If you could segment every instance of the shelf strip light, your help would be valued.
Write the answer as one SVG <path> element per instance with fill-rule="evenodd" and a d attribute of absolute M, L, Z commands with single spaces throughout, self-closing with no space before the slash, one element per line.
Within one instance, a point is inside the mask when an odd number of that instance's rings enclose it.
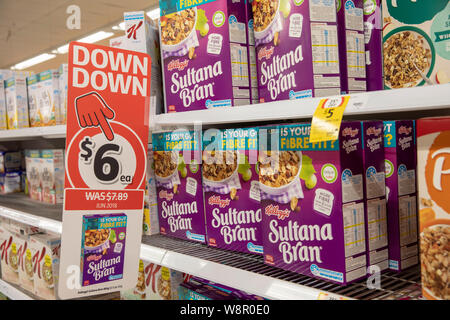
<path fill-rule="evenodd" d="M 54 54 L 44 53 L 39 55 L 21 62 L 13 66 L 12 69 L 18 70 L 22 70 L 34 65 L 38 64 L 51 59 L 55 58 L 57 56 Z"/>

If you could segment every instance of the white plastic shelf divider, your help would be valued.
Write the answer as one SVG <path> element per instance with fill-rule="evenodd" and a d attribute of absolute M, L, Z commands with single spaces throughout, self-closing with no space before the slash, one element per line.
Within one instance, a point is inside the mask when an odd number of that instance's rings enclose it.
<path fill-rule="evenodd" d="M 65 138 L 66 134 L 66 125 L 56 125 L 58 126 L 37 127 L 16 129 L 12 130 L 4 130 L 0 131 L 0 141 L 28 140 L 39 138 L 44 138 L 48 139 L 57 138 Z"/>
<path fill-rule="evenodd" d="M 239 123 L 249 122 L 270 121 L 277 121 L 293 119 L 311 118 L 319 102 L 324 97 L 295 100 L 287 100 L 235 107 L 228 107 L 194 111 L 162 114 L 157 115 L 155 123 L 156 129 L 168 127 L 181 126 L 190 126 L 200 122 L 204 125 Z M 344 115 L 354 115 L 381 114 L 406 111 L 417 111 L 437 109 L 441 109 L 450 107 L 450 84 L 443 84 L 439 85 L 428 86 L 352 94 L 350 96 L 365 102 L 362 106 L 356 105 L 348 105 Z"/>
<path fill-rule="evenodd" d="M 10 284 L 1 279 L 0 280 L 0 292 L 2 293 L 12 300 L 35 300 L 35 298 L 21 291 L 21 290 Z"/>

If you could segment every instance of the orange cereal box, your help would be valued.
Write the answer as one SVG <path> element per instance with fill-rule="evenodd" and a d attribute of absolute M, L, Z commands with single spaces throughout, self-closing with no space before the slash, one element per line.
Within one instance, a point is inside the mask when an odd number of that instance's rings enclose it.
<path fill-rule="evenodd" d="M 450 273 L 449 269 L 450 259 L 450 140 L 450 117 L 421 118 L 417 122 L 417 133 L 418 165 L 417 169 L 418 177 L 419 207 L 420 245 L 421 270 L 423 297 L 432 300 L 450 300 L 450 287 L 449 283 Z"/>

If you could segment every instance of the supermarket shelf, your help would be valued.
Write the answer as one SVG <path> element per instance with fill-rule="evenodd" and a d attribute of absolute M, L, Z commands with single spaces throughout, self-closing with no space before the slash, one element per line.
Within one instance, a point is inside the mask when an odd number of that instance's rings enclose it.
<path fill-rule="evenodd" d="M 271 121 L 277 121 L 293 119 L 311 118 L 321 98 L 309 98 L 311 99 L 277 101 L 253 105 L 184 112 L 156 115 L 156 129 L 162 129 L 175 126 L 191 126 L 197 123 L 205 125 Z M 437 85 L 362 93 L 350 95 L 353 100 L 362 103 L 348 105 L 345 111 L 345 115 L 349 116 L 398 112 L 407 111 L 417 111 L 450 108 L 450 84 Z"/>
<path fill-rule="evenodd" d="M 0 292 L 7 296 L 9 299 L 14 300 L 36 300 L 36 297 L 35 297 L 31 294 L 27 292 L 27 293 L 22 289 L 5 281 L 1 279 L 0 280 Z"/>
<path fill-rule="evenodd" d="M 141 259 L 177 270 L 271 299 L 319 299 L 323 298 L 334 299 L 371 299 L 400 298 L 421 284 L 419 270 L 416 266 L 399 274 L 388 272 L 381 274 L 381 289 L 368 289 L 365 280 L 346 286 L 341 286 L 291 272 L 265 265 L 261 256 L 240 253 L 209 247 L 202 244 L 159 235 L 143 236 L 141 248 Z M 62 227 L 62 206 L 45 205 L 32 200 L 22 194 L 12 194 L 8 195 L 0 195 L 0 215 L 54 232 L 61 233 Z M 0 291 L 13 289 L 9 287 L 3 287 L 0 282 Z"/>
<path fill-rule="evenodd" d="M 25 140 L 32 140 L 40 138 L 51 139 L 61 138 L 65 138 L 66 134 L 66 125 L 58 125 L 56 126 L 38 127 L 28 128 L 24 128 L 12 130 L 4 130 L 0 131 L 0 141 Z"/>
<path fill-rule="evenodd" d="M 33 200 L 21 193 L 15 193 L 17 194 L 0 195 L 0 216 L 8 218 L 52 232 L 60 234 L 62 231 L 62 205 L 55 205 L 45 204 Z"/>

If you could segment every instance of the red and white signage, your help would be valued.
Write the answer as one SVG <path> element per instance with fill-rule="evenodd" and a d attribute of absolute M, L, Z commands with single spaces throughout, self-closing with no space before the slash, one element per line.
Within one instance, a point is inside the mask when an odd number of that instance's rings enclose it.
<path fill-rule="evenodd" d="M 147 154 L 151 61 L 150 56 L 143 53 L 96 45 L 72 42 L 69 48 L 69 60 L 65 183 L 65 191 L 59 289 L 59 297 L 66 299 L 110 292 L 133 287 L 137 279 L 142 227 L 143 200 L 145 185 L 146 161 Z M 127 214 L 127 229 L 122 278 L 93 285 L 81 287 L 76 279 L 80 277 L 80 258 L 78 254 L 82 248 L 82 220 L 85 215 L 114 214 Z"/>

